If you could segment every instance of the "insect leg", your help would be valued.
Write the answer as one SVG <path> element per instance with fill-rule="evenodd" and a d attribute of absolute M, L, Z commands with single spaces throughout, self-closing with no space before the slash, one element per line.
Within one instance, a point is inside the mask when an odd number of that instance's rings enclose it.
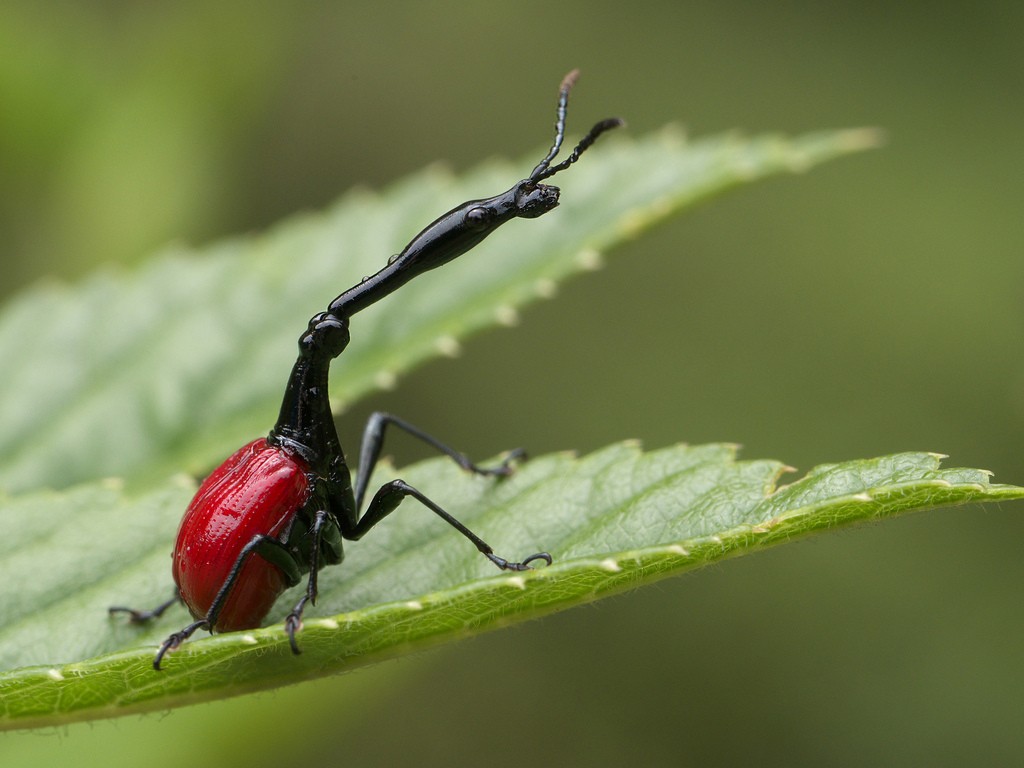
<path fill-rule="evenodd" d="M 483 468 L 474 463 L 464 454 L 452 448 L 406 421 L 386 412 L 375 412 L 370 417 L 363 432 L 355 492 L 356 508 L 361 509 L 372 471 L 378 462 L 382 450 L 385 431 L 388 425 L 393 425 L 422 441 L 449 457 L 464 470 L 483 476 L 506 476 L 512 473 L 512 462 L 525 458 L 525 451 L 518 449 L 512 450 L 496 468 Z"/>
<path fill-rule="evenodd" d="M 366 511 L 356 524 L 348 530 L 342 529 L 342 533 L 347 539 L 358 540 L 377 524 L 397 508 L 403 499 L 410 496 L 417 500 L 474 544 L 479 551 L 500 569 L 517 571 L 530 570 L 530 563 L 540 559 L 550 565 L 552 561 L 550 554 L 543 552 L 533 554 L 519 562 L 510 561 L 495 554 L 492 547 L 458 520 L 421 492 L 400 479 L 391 481 L 380 488 L 371 501 Z"/>
<path fill-rule="evenodd" d="M 269 562 L 280 568 L 289 586 L 296 584 L 301 578 L 301 571 L 292 554 L 279 540 L 263 534 L 254 537 L 243 547 L 224 582 L 215 596 L 205 616 L 168 637 L 161 646 L 154 660 L 153 668 L 159 671 L 161 662 L 166 653 L 175 649 L 199 629 L 211 630 L 216 625 L 217 619 L 238 579 L 245 564 L 252 555 L 258 554 Z"/>
<path fill-rule="evenodd" d="M 321 509 L 316 512 L 311 532 L 311 541 L 309 560 L 310 570 L 305 593 L 286 618 L 285 627 L 288 634 L 290 646 L 294 654 L 299 655 L 301 651 L 296 640 L 295 635 L 302 625 L 302 613 L 307 603 L 315 604 L 318 591 L 317 582 L 321 544 L 325 529 L 332 519 L 326 510 Z"/>
<path fill-rule="evenodd" d="M 122 606 L 113 606 L 108 608 L 108 612 L 112 615 L 118 613 L 127 613 L 131 622 L 137 624 L 145 623 L 153 619 L 158 618 L 169 608 L 173 605 L 181 601 L 180 594 L 175 586 L 173 597 L 150 610 L 140 610 Z"/>

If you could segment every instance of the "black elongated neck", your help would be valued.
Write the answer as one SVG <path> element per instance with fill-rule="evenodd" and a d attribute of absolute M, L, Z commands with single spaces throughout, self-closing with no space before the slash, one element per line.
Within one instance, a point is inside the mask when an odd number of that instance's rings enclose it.
<path fill-rule="evenodd" d="M 327 313 L 320 313 L 311 319 L 307 329 L 299 341 L 299 355 L 289 377 L 277 422 L 268 438 L 271 442 L 299 454 L 314 467 L 326 471 L 322 465 L 333 456 L 342 457 L 342 452 L 334 423 L 329 399 L 328 382 L 330 364 L 349 344 L 348 323 Z"/>
<path fill-rule="evenodd" d="M 347 318 L 373 304 L 399 288 L 419 274 L 418 270 L 410 269 L 409 263 L 401 261 L 401 255 L 376 273 L 339 295 L 329 306 L 328 311 L 334 316 Z"/>
<path fill-rule="evenodd" d="M 278 420 L 269 437 L 269 441 L 300 455 L 313 467 L 317 467 L 330 456 L 341 455 L 341 447 L 334 423 L 329 401 L 328 386 L 329 361 L 300 358 L 296 362 L 289 377 Z"/>
<path fill-rule="evenodd" d="M 512 188 L 494 197 L 466 202 L 445 213 L 426 227 L 398 254 L 376 273 L 339 295 L 328 307 L 328 313 L 342 319 L 346 319 L 390 294 L 418 275 L 441 266 L 462 255 L 477 245 L 502 224 L 523 213 L 517 208 L 517 200 L 524 182 L 520 182 Z"/>
<path fill-rule="evenodd" d="M 618 118 L 604 119 L 591 129 L 566 159 L 556 165 L 551 165 L 563 144 L 569 92 L 579 75 L 575 69 L 563 79 L 559 92 L 554 141 L 551 148 L 529 176 L 498 195 L 461 204 L 439 217 L 420 232 L 404 249 L 377 272 L 336 297 L 324 312 L 313 317 L 299 342 L 299 356 L 291 372 L 277 423 L 267 439 L 306 458 L 312 466 L 325 470 L 323 464 L 334 459 L 343 460 L 330 406 L 328 391 L 328 375 L 331 362 L 342 353 L 349 341 L 349 321 L 353 315 L 389 295 L 418 275 L 443 265 L 469 251 L 504 223 L 514 218 L 536 219 L 559 206 L 559 188 L 542 182 L 574 164 L 602 133 L 623 124 Z"/>

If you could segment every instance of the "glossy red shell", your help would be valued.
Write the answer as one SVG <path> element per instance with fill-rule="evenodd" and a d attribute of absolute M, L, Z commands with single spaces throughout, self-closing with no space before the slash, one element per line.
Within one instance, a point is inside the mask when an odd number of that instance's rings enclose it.
<path fill-rule="evenodd" d="M 173 576 L 183 600 L 195 618 L 204 617 L 244 547 L 258 534 L 280 537 L 310 496 L 307 469 L 300 459 L 260 439 L 242 447 L 201 483 L 181 522 L 173 555 Z M 215 630 L 228 631 L 258 627 L 286 586 L 285 578 L 278 567 L 254 553 L 246 562 L 218 618 Z"/>

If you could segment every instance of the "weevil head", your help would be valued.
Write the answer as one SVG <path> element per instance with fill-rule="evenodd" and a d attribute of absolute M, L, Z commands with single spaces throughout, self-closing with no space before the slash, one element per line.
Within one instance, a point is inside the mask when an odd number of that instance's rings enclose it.
<path fill-rule="evenodd" d="M 556 186 L 541 184 L 529 179 L 520 182 L 513 188 L 516 216 L 522 218 L 536 218 L 554 209 L 559 203 L 560 189 Z"/>
<path fill-rule="evenodd" d="M 575 69 L 563 79 L 559 92 L 554 141 L 546 154 L 529 175 L 501 194 L 485 199 L 469 201 L 447 212 L 426 227 L 398 254 L 390 258 L 386 266 L 334 300 L 327 311 L 333 316 L 346 318 L 377 301 L 417 275 L 440 266 L 469 251 L 504 223 L 516 218 L 535 219 L 559 206 L 560 188 L 543 182 L 577 162 L 582 154 L 605 132 L 623 125 L 619 118 L 609 118 L 596 123 L 565 159 L 555 165 L 551 164 L 559 153 L 565 136 L 565 121 L 569 93 L 579 74 Z"/>
<path fill-rule="evenodd" d="M 530 179 L 523 179 L 503 193 L 492 198 L 468 202 L 448 215 L 469 233 L 487 234 L 501 224 L 515 218 L 536 218 L 554 209 L 558 205 L 560 191 L 558 187 L 542 184 Z"/>
<path fill-rule="evenodd" d="M 416 236 L 402 252 L 390 260 L 387 269 L 395 273 L 400 272 L 410 276 L 442 265 L 473 248 L 504 223 L 516 218 L 536 218 L 558 206 L 559 188 L 527 179 L 516 183 L 513 187 L 494 197 L 466 202 L 438 218 Z"/>

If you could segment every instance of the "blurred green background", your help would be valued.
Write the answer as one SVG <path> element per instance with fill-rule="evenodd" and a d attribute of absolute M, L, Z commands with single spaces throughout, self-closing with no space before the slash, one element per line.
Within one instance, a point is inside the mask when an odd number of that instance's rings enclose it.
<path fill-rule="evenodd" d="M 889 135 L 884 149 L 731 194 L 621 248 L 601 271 L 566 285 L 556 300 L 531 308 L 516 331 L 495 331 L 469 341 L 460 359 L 434 362 L 339 420 L 350 445 L 370 409 L 391 409 L 479 457 L 521 444 L 537 454 L 568 447 L 584 452 L 629 436 L 655 447 L 677 442 L 737 441 L 748 458 L 773 457 L 798 467 L 911 449 L 949 452 L 952 463 L 991 468 L 999 481 L 1024 483 L 1024 402 L 1022 160 L 1024 7 L 1018 3 L 610 2 L 424 3 L 228 2 L 7 2 L 0 9 L 0 204 L 3 296 L 39 279 L 73 280 L 100 265 L 132 264 L 171 240 L 201 243 L 327 204 L 351 185 L 379 186 L 441 158 L 461 170 L 495 154 L 518 158 L 548 137 L 553 90 L 568 68 L 583 69 L 570 126 L 577 131 L 609 113 L 623 115 L 636 135 L 682 120 L 693 134 L 876 125 Z M 498 761 L 558 765 L 1001 765 L 1024 763 L 1021 505 L 945 511 L 858 529 L 731 562 L 594 606 L 317 684 L 172 713 L 0 738 L 1 764 L 148 765 L 470 765 Z M 399 462 L 421 458 L 414 446 L 394 445 Z"/>

